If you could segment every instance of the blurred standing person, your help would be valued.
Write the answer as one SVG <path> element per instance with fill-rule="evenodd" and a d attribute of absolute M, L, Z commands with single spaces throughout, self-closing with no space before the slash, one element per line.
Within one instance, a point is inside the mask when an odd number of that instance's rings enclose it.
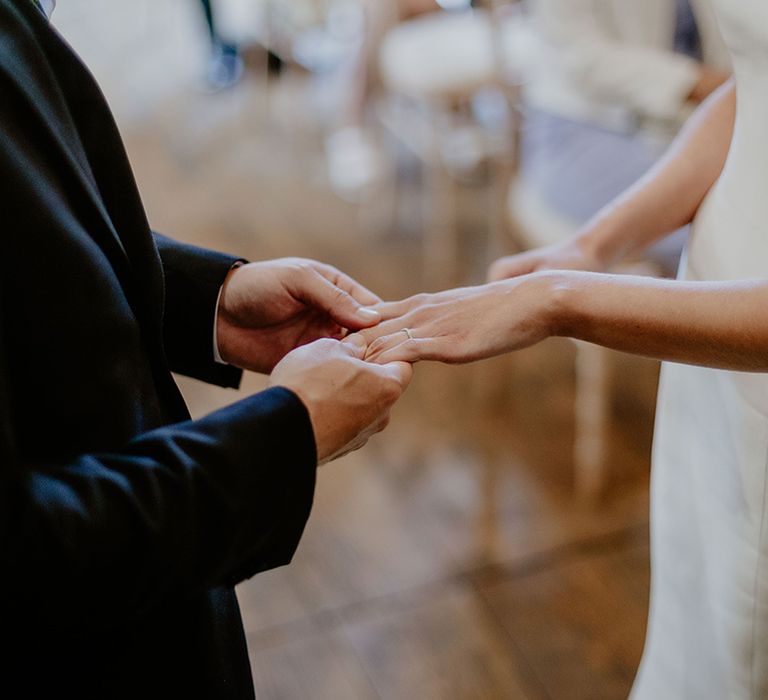
<path fill-rule="evenodd" d="M 469 0 L 360 0 L 363 20 L 362 36 L 351 63 L 339 121 L 326 143 L 326 148 L 330 181 L 337 193 L 348 198 L 354 198 L 374 185 L 380 176 L 383 168 L 382 156 L 375 138 L 367 124 L 367 112 L 379 86 L 380 80 L 378 69 L 379 52 L 386 34 L 399 23 L 442 10 L 466 8 L 470 6 Z"/>
<path fill-rule="evenodd" d="M 234 85 L 239 81 L 243 74 L 244 64 L 237 45 L 224 39 L 220 33 L 212 0 L 200 0 L 210 39 L 211 51 L 206 73 L 206 80 L 210 87 L 216 90 L 225 89 Z"/>
<path fill-rule="evenodd" d="M 575 227 L 582 225 L 654 165 L 689 112 L 729 78 L 730 59 L 711 8 L 702 0 L 532 0 L 533 24 L 539 40 L 539 50 L 526 91 L 528 107 L 521 153 L 522 177 L 528 189 L 559 217 Z M 679 241 L 665 244 L 667 262 L 682 245 Z"/>

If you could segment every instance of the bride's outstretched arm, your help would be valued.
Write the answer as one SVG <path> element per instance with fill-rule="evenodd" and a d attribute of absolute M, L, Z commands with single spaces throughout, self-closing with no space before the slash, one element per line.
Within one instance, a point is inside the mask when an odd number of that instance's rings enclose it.
<path fill-rule="evenodd" d="M 530 346 L 550 336 L 568 336 L 623 351 L 673 361 L 741 371 L 768 371 L 768 281 L 706 282 L 686 282 L 578 271 L 551 271 L 531 274 L 483 286 L 421 296 L 379 307 L 386 320 L 378 326 L 361 332 L 369 345 L 367 358 L 378 362 L 435 360 L 452 363 L 470 362 Z"/>
<path fill-rule="evenodd" d="M 379 326 L 362 332 L 369 346 L 368 358 L 378 362 L 432 360 L 454 363 L 470 362 L 530 346 L 550 336 L 569 336 L 628 352 L 667 360 L 744 371 L 768 371 L 768 280 L 690 283 L 582 271 L 601 270 L 691 221 L 724 166 L 732 137 L 735 114 L 735 86 L 730 82 L 701 107 L 664 158 L 645 178 L 600 214 L 591 224 L 567 243 L 501 260 L 492 268 L 492 278 L 507 278 L 492 284 L 427 295 L 378 307 L 385 321 Z"/>
<path fill-rule="evenodd" d="M 704 199 L 723 169 L 731 142 L 736 109 L 735 84 L 730 80 L 700 107 L 658 164 L 634 186 L 603 210 L 571 239 L 559 244 L 500 259 L 490 268 L 490 280 L 498 280 L 546 269 L 606 270 L 613 264 L 644 249 L 658 240 L 691 222 Z"/>

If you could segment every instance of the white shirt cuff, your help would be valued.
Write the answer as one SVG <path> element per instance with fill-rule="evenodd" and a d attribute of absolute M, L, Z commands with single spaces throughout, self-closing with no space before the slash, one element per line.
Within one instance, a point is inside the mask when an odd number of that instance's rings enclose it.
<path fill-rule="evenodd" d="M 213 327 L 213 357 L 215 362 L 219 364 L 226 365 L 228 364 L 222 358 L 219 350 L 217 334 L 218 316 L 219 306 L 223 289 L 223 284 L 219 291 L 216 303 Z"/>
<path fill-rule="evenodd" d="M 219 307 L 224 286 L 223 283 L 219 290 L 216 303 L 214 317 L 212 342 L 213 352 L 213 357 L 216 364 L 227 365 L 230 364 L 222 359 L 218 344 L 217 332 Z M 244 261 L 238 261 L 230 267 L 230 272 L 244 265 Z"/>

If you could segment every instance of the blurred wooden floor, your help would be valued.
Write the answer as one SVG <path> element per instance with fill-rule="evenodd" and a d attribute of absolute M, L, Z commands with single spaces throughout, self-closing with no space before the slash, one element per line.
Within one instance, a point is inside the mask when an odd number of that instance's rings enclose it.
<path fill-rule="evenodd" d="M 312 518 L 293 565 L 241 584 L 239 591 L 258 694 L 262 700 L 602 700 L 626 698 L 641 653 L 648 595 L 647 480 L 656 375 L 655 363 L 619 357 L 609 457 L 611 480 L 603 502 L 588 508 L 573 502 L 571 461 L 573 380 L 573 348 L 566 341 L 552 341 L 515 356 L 471 367 L 420 366 L 411 390 L 395 411 L 390 429 L 359 452 L 322 469 Z M 394 299 L 423 289 L 419 224 L 406 207 L 386 235 L 373 234 L 356 208 L 333 197 L 325 180 L 321 129 L 306 76 L 289 73 L 266 92 L 264 79 L 253 72 L 239 88 L 221 95 L 204 95 L 194 83 L 202 46 L 191 4 L 172 0 L 106 0 L 97 12 L 87 0 L 60 0 L 57 22 L 90 62 L 116 107 L 154 227 L 182 239 L 235 252 L 254 259 L 288 255 L 315 257 L 338 265 L 384 296 Z M 483 266 L 485 191 L 480 183 L 464 190 L 459 207 L 470 281 Z M 239 394 L 180 380 L 196 416 L 237 398 Z M 264 379 L 249 375 L 240 393 L 259 390 Z M 417 177 L 405 195 L 417 202 L 420 195 Z"/>

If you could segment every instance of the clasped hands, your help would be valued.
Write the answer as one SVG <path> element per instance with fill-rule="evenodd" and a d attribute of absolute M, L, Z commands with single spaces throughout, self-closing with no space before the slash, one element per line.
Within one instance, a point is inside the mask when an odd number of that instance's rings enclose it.
<path fill-rule="evenodd" d="M 491 271 L 492 283 L 433 294 L 421 294 L 399 302 L 386 302 L 334 267 L 309 260 L 292 258 L 248 264 L 233 270 L 223 285 L 217 320 L 217 341 L 221 357 L 231 365 L 270 375 L 270 386 L 282 386 L 294 392 L 306 406 L 314 429 L 319 463 L 327 462 L 362 446 L 388 423 L 390 409 L 406 389 L 412 377 L 412 364 L 423 359 L 462 364 L 530 346 L 557 332 L 557 300 L 568 281 L 560 275 L 536 271 L 548 269 L 552 251 L 503 259 Z"/>

